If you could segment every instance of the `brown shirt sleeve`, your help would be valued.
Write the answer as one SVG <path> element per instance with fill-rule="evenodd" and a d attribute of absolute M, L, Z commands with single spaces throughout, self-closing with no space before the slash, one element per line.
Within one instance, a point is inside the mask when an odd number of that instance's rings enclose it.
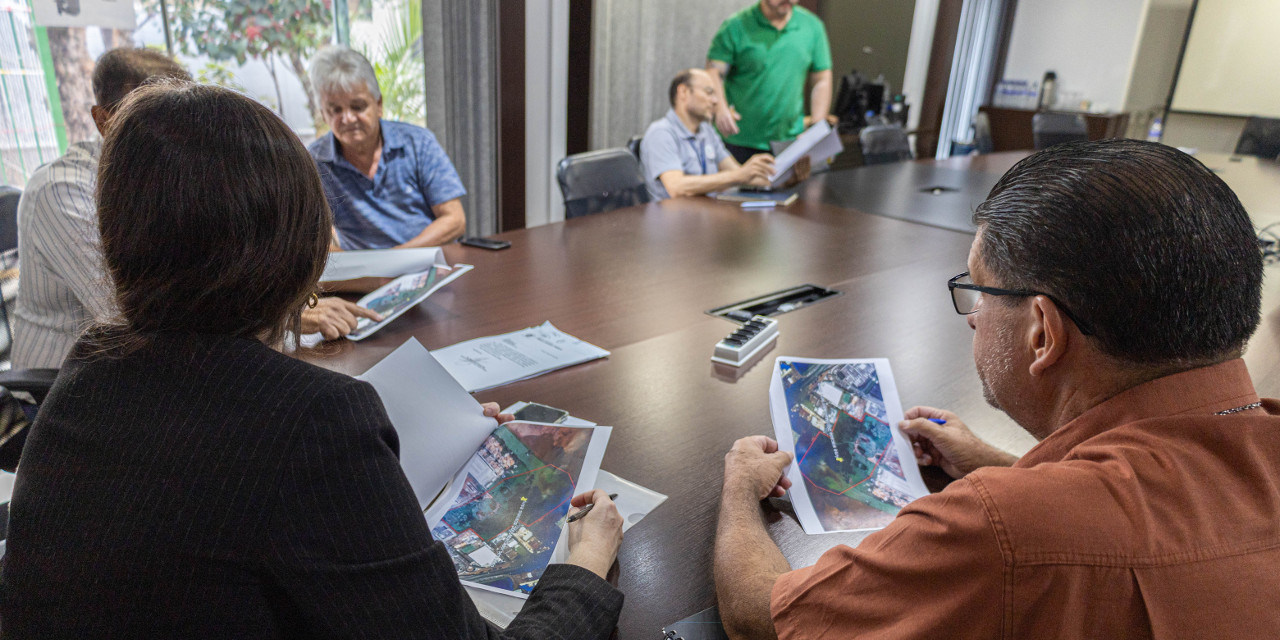
<path fill-rule="evenodd" d="M 905 508 L 887 528 L 866 538 L 857 549 L 841 545 L 826 552 L 815 565 L 781 575 L 772 590 L 772 617 L 780 639 L 824 637 L 833 632 L 842 637 L 875 638 L 945 637 L 950 638 L 999 638 L 1006 629 L 1006 591 L 1012 583 L 1004 561 L 1006 544 L 999 518 L 979 480 L 972 478 L 955 482 L 943 492 L 921 498 Z"/>

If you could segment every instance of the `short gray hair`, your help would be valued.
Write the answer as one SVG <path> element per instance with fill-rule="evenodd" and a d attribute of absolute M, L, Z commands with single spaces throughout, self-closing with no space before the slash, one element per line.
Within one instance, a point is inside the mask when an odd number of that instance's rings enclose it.
<path fill-rule="evenodd" d="M 368 60 L 360 53 L 348 47 L 340 45 L 330 45 L 320 49 L 312 59 L 309 71 L 313 91 L 318 102 L 323 102 L 323 96 L 336 90 L 343 91 L 353 91 L 363 84 L 375 100 L 381 100 L 382 96 L 374 70 Z"/>

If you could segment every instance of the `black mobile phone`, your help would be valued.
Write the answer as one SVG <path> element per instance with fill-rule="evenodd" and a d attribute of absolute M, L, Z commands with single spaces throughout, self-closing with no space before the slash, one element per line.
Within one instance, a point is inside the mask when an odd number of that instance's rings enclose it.
<path fill-rule="evenodd" d="M 481 237 L 464 237 L 459 240 L 460 244 L 491 250 L 499 250 L 509 248 L 512 244 L 507 241 L 490 239 Z"/>
<path fill-rule="evenodd" d="M 514 417 L 518 420 L 543 423 L 556 424 L 568 416 L 568 412 L 560 409 L 537 403 L 528 403 L 514 413 Z"/>

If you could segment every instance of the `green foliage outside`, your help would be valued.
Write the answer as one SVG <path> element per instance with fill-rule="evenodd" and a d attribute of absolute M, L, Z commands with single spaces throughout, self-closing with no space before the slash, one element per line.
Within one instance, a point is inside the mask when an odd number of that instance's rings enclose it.
<path fill-rule="evenodd" d="M 371 61 L 383 95 L 384 117 L 426 126 L 426 109 L 424 88 L 425 74 L 422 47 L 422 26 L 421 3 L 414 0 L 403 0 L 392 21 L 377 36 L 375 45 L 366 44 L 357 48 Z"/>
<path fill-rule="evenodd" d="M 279 85 L 279 66 L 293 74 L 304 89 L 308 109 L 318 134 L 327 131 L 307 73 L 307 64 L 318 49 L 330 43 L 333 36 L 333 0 L 179 0 L 170 3 L 171 28 L 176 49 L 186 56 L 206 56 L 212 60 L 194 74 L 199 81 L 214 83 L 244 92 L 245 88 L 235 81 L 229 63 L 244 64 L 252 59 L 263 62 L 273 78 L 276 91 L 274 102 L 278 112 L 283 101 Z M 421 3 L 414 0 L 398 0 L 393 20 L 375 36 L 375 43 L 356 46 L 373 64 L 383 95 L 385 117 L 425 125 L 424 66 L 422 58 L 422 32 Z M 159 0 L 142 0 L 147 13 L 159 15 Z M 351 7 L 360 15 L 367 14 L 372 2 L 352 2 Z M 257 97 L 270 104 L 271 98 Z"/>
<path fill-rule="evenodd" d="M 171 29 L 176 47 L 187 56 L 205 55 L 215 62 L 234 61 L 242 66 L 250 59 L 260 60 L 265 64 L 275 82 L 277 106 L 283 102 L 279 86 L 277 59 L 284 60 L 287 69 L 299 80 L 305 90 L 308 107 L 314 121 L 320 122 L 320 113 L 312 95 L 311 85 L 306 73 L 306 63 L 318 48 L 329 43 L 332 37 L 332 0 L 239 0 L 232 2 L 213 0 L 181 0 L 171 3 Z M 159 13 L 159 0 L 143 0 L 148 13 Z"/>

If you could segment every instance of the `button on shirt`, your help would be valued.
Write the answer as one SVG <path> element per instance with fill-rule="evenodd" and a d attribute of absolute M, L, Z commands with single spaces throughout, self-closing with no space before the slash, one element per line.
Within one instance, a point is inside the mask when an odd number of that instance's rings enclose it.
<path fill-rule="evenodd" d="M 673 109 L 669 109 L 665 117 L 652 123 L 646 131 L 641 143 L 641 161 L 644 169 L 647 188 L 653 200 L 661 200 L 671 197 L 658 177 L 667 171 L 678 170 L 688 175 L 709 175 L 718 172 L 719 165 L 729 154 L 723 142 L 709 123 L 701 123 L 696 133 L 691 133 Z"/>
<path fill-rule="evenodd" d="M 1090 409 L 1040 442 L 1011 468 L 983 468 L 906 507 L 887 528 L 865 539 L 857 549 L 836 545 L 813 566 L 783 574 L 772 588 L 772 616 L 780 639 L 825 637 L 990 639 L 1005 638 L 1273 638 L 1280 629 L 1280 427 L 1280 402 L 1264 400 L 1261 408 L 1217 415 L 1259 401 L 1242 359 L 1162 377 L 1121 393 Z"/>
<path fill-rule="evenodd" d="M 452 163 L 432 133 L 427 129 L 400 122 L 381 120 L 382 155 L 372 180 L 343 157 L 339 143 L 330 132 L 312 143 L 308 148 L 316 162 L 333 214 L 341 247 L 348 250 L 389 248 L 411 240 L 435 219 L 432 207 L 463 196 L 466 192 Z"/>

